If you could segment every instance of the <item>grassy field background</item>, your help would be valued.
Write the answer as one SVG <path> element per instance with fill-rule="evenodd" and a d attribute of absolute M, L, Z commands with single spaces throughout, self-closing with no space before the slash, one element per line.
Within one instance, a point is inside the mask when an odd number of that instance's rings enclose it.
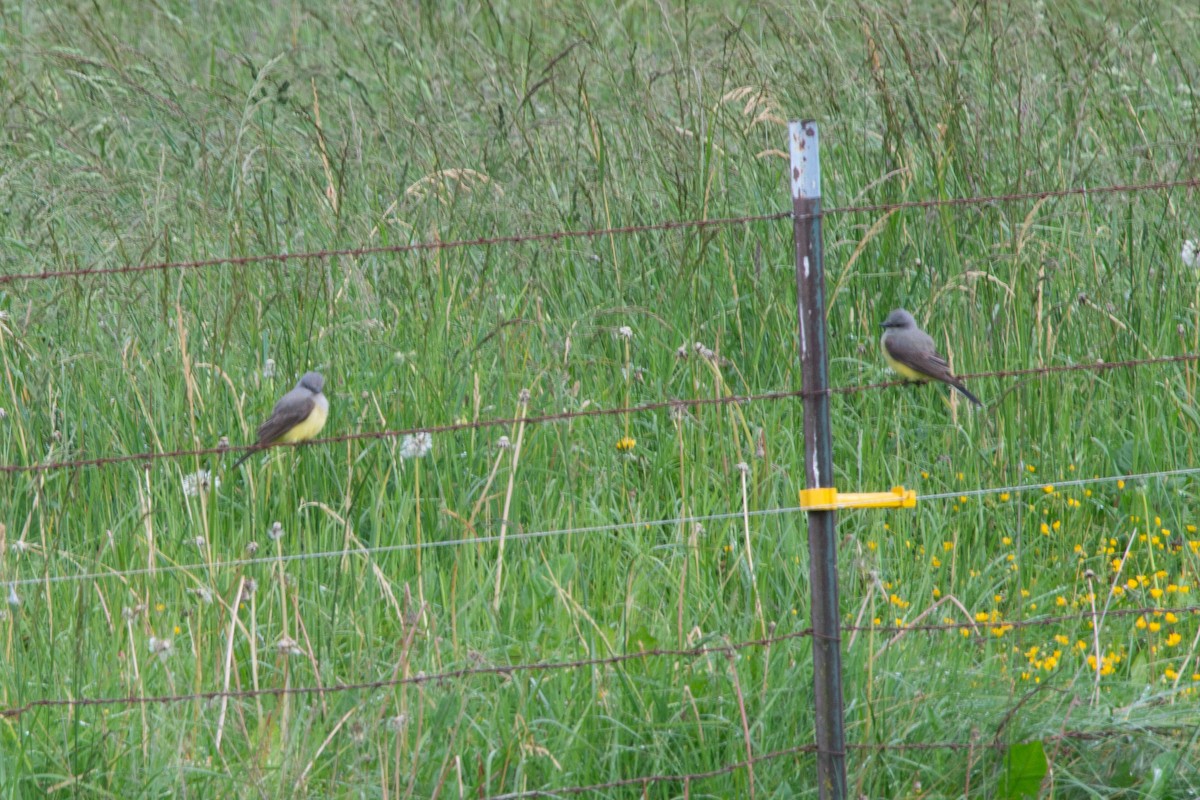
<path fill-rule="evenodd" d="M 810 116 L 821 124 L 826 207 L 1198 177 L 1200 10 L 1187 3 L 411 4 L 348 0 L 339 3 L 6 3 L 1 13 L 0 275 L 773 213 L 789 209 L 783 121 Z M 9 597 L 0 629 L 0 703 L 350 684 L 517 663 L 600 658 L 644 649 L 711 646 L 804 630 L 808 624 L 806 521 L 796 512 L 628 527 L 509 542 L 479 544 L 283 561 L 298 554 L 476 538 L 510 534 L 792 507 L 803 482 L 800 402 L 784 400 L 640 414 L 433 435 L 431 452 L 413 457 L 396 438 L 269 451 L 232 473 L 230 456 L 0 475 L 0 573 Z M 790 220 L 636 235 L 0 284 L 0 463 L 20 464 L 246 443 L 275 400 L 308 368 L 327 375 L 330 435 L 508 417 L 535 414 L 799 388 Z M 473 797 L 708 770 L 812 741 L 810 646 L 805 637 L 737 652 L 296 696 L 31 709 L 0 724 L 3 796 Z M 988 407 L 977 413 L 939 387 L 864 392 L 831 400 L 838 488 L 965 493 L 902 511 L 852 511 L 839 516 L 844 619 L 865 626 L 1029 618 L 1196 605 L 1200 516 L 1194 479 L 1111 482 L 1042 492 L 1044 482 L 1195 466 L 1197 368 L 1181 365 L 971 382 Z M 1058 797 L 1194 797 L 1200 789 L 1198 615 L 1160 611 L 1026 628 L 856 634 L 844 642 L 848 741 L 865 745 L 973 741 L 971 750 L 858 750 L 848 756 L 851 792 L 865 797 L 1020 796 L 1019 764 L 987 744 L 1043 741 L 1052 767 L 1041 789 Z M 1200 283 L 1180 257 L 1183 240 L 1200 237 L 1195 189 L 831 216 L 825 222 L 832 385 L 886 380 L 876 348 L 879 321 L 896 305 L 912 309 L 961 373 L 1197 353 Z M 816 797 L 813 757 L 794 753 L 702 780 L 594 791 L 605 797 Z M 1122 732 L 1117 738 L 1054 740 L 1063 730 Z M 971 496 L 970 489 L 1021 485 L 1035 489 Z M 221 568 L 246 556 L 277 560 Z"/>

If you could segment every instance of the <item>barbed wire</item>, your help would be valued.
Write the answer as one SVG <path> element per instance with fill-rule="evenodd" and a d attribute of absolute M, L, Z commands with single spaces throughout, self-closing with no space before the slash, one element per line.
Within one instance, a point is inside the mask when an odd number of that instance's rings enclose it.
<path fill-rule="evenodd" d="M 317 260 L 335 257 L 359 257 L 371 255 L 444 250 L 598 237 L 680 229 L 730 226 L 791 218 L 791 211 L 764 214 L 672 221 L 615 227 L 482 237 L 468 239 L 423 241 L 400 245 L 387 245 L 230 257 L 218 257 L 187 261 L 162 262 L 116 267 L 48 271 L 0 276 L 0 285 L 11 282 L 85 277 L 173 270 L 186 270 L 218 266 L 240 266 L 274 262 L 279 263 L 300 260 Z"/>
<path fill-rule="evenodd" d="M 108 706 L 113 705 L 153 705 L 222 699 L 251 699 L 270 696 L 320 695 L 384 689 L 408 685 L 442 684 L 471 677 L 492 675 L 505 677 L 527 672 L 551 672 L 601 666 L 608 666 L 660 657 L 697 658 L 709 655 L 733 655 L 745 649 L 763 648 L 814 636 L 812 627 L 796 631 L 748 640 L 687 648 L 654 648 L 602 657 L 473 667 L 380 680 L 327 686 L 292 686 L 218 690 L 164 695 L 139 695 L 96 697 L 43 698 L 0 710 L 0 718 L 14 718 L 39 708 Z M 881 633 L 930 632 L 963 629 L 982 629 L 1003 627 L 1010 629 L 1052 626 L 1110 616 L 1181 614 L 1200 614 L 1200 605 L 1177 607 L 1149 606 L 1008 621 L 972 621 L 910 626 L 874 626 L 840 625 L 841 632 L 861 631 Z"/>
<path fill-rule="evenodd" d="M 647 787 L 659 783 L 681 783 L 686 785 L 729 774 L 762 763 L 792 756 L 815 754 L 819 750 L 815 742 L 780 749 L 702 772 L 671 774 L 653 774 L 593 784 L 545 789 L 522 790 L 487 796 L 482 800 L 525 800 L 533 798 L 551 798 L 577 795 L 633 786 Z M 902 752 L 947 750 L 960 751 L 1008 750 L 1013 746 L 1012 742 L 980 740 L 974 741 L 847 743 L 845 750 L 863 752 Z M 1099 741 L 1130 736 L 1142 732 L 1165 736 L 1192 730 L 1192 726 L 1175 728 L 1156 726 L 1146 728 L 1087 730 L 1069 730 L 1035 739 L 1044 744 L 1064 742 Z"/>
<path fill-rule="evenodd" d="M 667 782 L 688 784 L 725 775 L 748 768 L 756 764 L 794 755 L 817 753 L 817 744 L 803 744 L 755 756 L 707 771 L 682 774 L 654 774 L 616 780 L 602 783 L 546 789 L 523 790 L 496 795 L 489 795 L 483 800 L 522 800 L 526 798 L 552 798 L 567 795 L 575 795 L 633 786 L 647 787 L 654 784 Z"/>
<path fill-rule="evenodd" d="M 177 573 L 211 573 L 218 570 L 352 556 L 370 556 L 412 551 L 497 543 L 503 538 L 509 542 L 598 533 L 613 533 L 626 530 L 647 529 L 747 518 L 757 518 L 806 512 L 803 506 L 785 506 L 767 509 L 745 510 L 645 520 L 608 523 L 533 531 L 519 531 L 498 535 L 475 536 L 425 542 L 378 545 L 182 564 L 172 564 L 71 574 L 60 574 L 0 581 L 12 588 Z M 1083 485 L 1187 476 L 1200 473 L 1200 466 L 1175 469 L 1006 486 L 917 495 L 917 501 L 932 501 L 1008 493 L 1043 492 L 1048 488 L 1055 490 Z"/>
<path fill-rule="evenodd" d="M 1182 606 L 1144 606 L 1133 608 L 1113 608 L 1047 617 L 1038 617 L 1008 620 L 999 619 L 975 620 L 959 622 L 901 625 L 844 625 L 839 629 L 843 632 L 873 632 L 883 634 L 893 634 L 913 632 L 933 632 L 980 629 L 985 630 L 1011 630 L 1062 625 L 1109 617 L 1142 616 L 1155 616 L 1167 614 L 1188 615 L 1200 613 L 1200 605 Z"/>
<path fill-rule="evenodd" d="M 0 465 L 0 473 L 32 473 L 137 462 L 149 463 L 158 460 L 264 451 L 276 448 L 303 447 L 367 440 L 392 439 L 421 434 L 437 434 L 515 426 L 519 424 L 534 425 L 590 418 L 616 416 L 669 409 L 688 409 L 697 407 L 735 405 L 815 396 L 819 394 L 848 395 L 906 385 L 904 379 L 836 387 L 821 391 L 800 389 L 706 398 L 673 399 L 613 408 L 596 408 L 520 417 L 495 418 L 434 426 L 350 433 L 312 439 L 301 442 L 274 442 L 267 444 L 185 449 L 106 456 L 87 459 L 64 460 L 25 465 L 14 464 Z M 960 380 L 992 378 L 1023 377 L 1080 371 L 1095 372 L 1200 361 L 1200 352 L 1176 355 L 1090 363 L 1057 365 L 960 374 Z"/>
<path fill-rule="evenodd" d="M 727 217 L 669 221 L 626 226 L 520 234 L 452 240 L 432 240 L 399 245 L 387 245 L 241 256 L 230 256 L 184 261 L 173 261 L 111 267 L 19 273 L 0 276 L 0 285 L 9 283 L 162 271 L 187 270 L 218 266 L 238 266 L 306 260 L 466 248 L 636 234 L 645 232 L 730 226 L 794 218 L 793 211 Z M 1067 197 L 1138 192 L 1200 186 L 1200 178 L 1132 184 L 1118 184 L 977 196 L 832 207 L 799 218 L 924 208 L 971 206 Z"/>
<path fill-rule="evenodd" d="M 270 687 L 241 690 L 219 690 L 168 695 L 50 698 L 29 701 L 23 705 L 0 710 L 0 718 L 19 717 L 37 708 L 167 704 L 220 699 L 250 699 L 269 696 L 321 695 L 355 691 L 368 691 L 410 685 L 439 684 L 469 677 L 490 675 L 507 676 L 527 672 L 541 672 L 578 669 L 587 667 L 616 665 L 630 661 L 661 657 L 696 658 L 714 654 L 731 655 L 743 649 L 765 647 L 795 639 L 811 637 L 811 627 L 801 630 L 773 636 L 718 645 L 674 649 L 662 648 L 649 649 L 603 657 L 587 658 L 567 661 L 539 662 L 464 668 L 436 673 L 419 673 L 407 677 L 329 686 L 296 686 Z"/>

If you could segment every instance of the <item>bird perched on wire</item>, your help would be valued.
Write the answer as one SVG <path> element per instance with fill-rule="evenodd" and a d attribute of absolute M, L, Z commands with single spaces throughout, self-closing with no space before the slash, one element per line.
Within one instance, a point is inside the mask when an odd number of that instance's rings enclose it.
<path fill-rule="evenodd" d="M 932 380 L 943 382 L 953 387 L 977 406 L 982 406 L 981 401 L 963 385 L 961 381 L 953 375 L 946 360 L 938 353 L 933 339 L 918 327 L 912 315 L 904 309 L 896 309 L 891 312 L 882 324 L 884 332 L 881 338 L 881 347 L 886 361 L 891 369 L 907 380 L 922 383 Z"/>
<path fill-rule="evenodd" d="M 236 470 L 246 459 L 265 446 L 278 442 L 297 442 L 311 439 L 321 431 L 327 419 L 329 404 L 323 392 L 324 378 L 319 372 L 306 372 L 295 386 L 277 402 L 269 418 L 258 427 L 256 444 L 232 466 Z"/>

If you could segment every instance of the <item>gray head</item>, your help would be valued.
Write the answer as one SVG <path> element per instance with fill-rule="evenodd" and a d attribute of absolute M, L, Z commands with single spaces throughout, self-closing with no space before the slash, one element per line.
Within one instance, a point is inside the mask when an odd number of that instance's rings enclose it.
<path fill-rule="evenodd" d="M 882 324 L 883 329 L 911 329 L 916 328 L 916 322 L 912 315 L 904 309 L 899 308 L 894 310 L 890 313 Z"/>
<path fill-rule="evenodd" d="M 304 388 L 316 394 L 322 393 L 325 380 L 321 374 L 317 372 L 307 372 L 301 378 L 297 385 L 297 388 Z"/>

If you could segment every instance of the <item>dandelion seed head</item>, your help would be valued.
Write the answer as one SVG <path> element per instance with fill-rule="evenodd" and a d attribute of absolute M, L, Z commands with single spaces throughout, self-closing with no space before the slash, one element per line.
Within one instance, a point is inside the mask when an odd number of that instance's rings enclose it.
<path fill-rule="evenodd" d="M 748 463 L 744 461 L 737 463 L 735 467 L 737 471 L 744 475 L 748 475 L 750 471 L 750 467 Z"/>
<path fill-rule="evenodd" d="M 277 652 L 282 655 L 289 656 L 296 656 L 303 655 L 304 652 L 295 640 L 285 635 L 280 637 L 275 646 Z"/>
<path fill-rule="evenodd" d="M 389 731 L 394 732 L 400 732 L 406 727 L 408 720 L 408 715 L 404 714 L 398 714 L 387 719 L 386 724 Z"/>
<path fill-rule="evenodd" d="M 619 337 L 627 341 L 631 341 L 633 337 L 633 332 L 631 327 L 627 326 L 621 326 L 617 332 Z"/>
<path fill-rule="evenodd" d="M 206 469 L 201 469 L 193 473 L 186 475 L 182 479 L 182 491 L 185 496 L 197 496 L 203 492 L 207 492 L 211 487 L 219 488 L 221 482 L 219 477 L 215 477 Z"/>
<path fill-rule="evenodd" d="M 269 539 L 276 541 L 282 538 L 284 534 L 284 530 L 283 527 L 279 521 L 274 521 L 268 532 Z"/>
<path fill-rule="evenodd" d="M 525 388 L 520 390 L 518 397 L 520 404 L 526 405 L 530 402 L 531 398 L 531 393 L 529 389 Z"/>
<path fill-rule="evenodd" d="M 245 546 L 245 551 L 248 556 L 252 557 L 258 552 L 259 546 L 257 542 L 251 541 Z"/>
<path fill-rule="evenodd" d="M 511 443 L 509 437 L 505 435 L 501 435 L 497 441 L 496 445 L 498 449 L 505 450 L 509 449 L 511 447 Z"/>
<path fill-rule="evenodd" d="M 206 546 L 207 542 L 205 537 L 201 536 L 197 536 L 192 539 L 191 542 L 196 548 L 202 549 Z"/>
<path fill-rule="evenodd" d="M 219 439 L 217 445 L 218 449 L 228 449 L 230 446 L 230 440 L 227 436 L 222 435 Z"/>
<path fill-rule="evenodd" d="M 150 654 L 159 656 L 160 660 L 165 661 L 169 655 L 173 648 L 173 640 L 168 638 L 160 638 L 151 636 L 148 643 Z"/>
<path fill-rule="evenodd" d="M 685 360 L 688 356 L 688 351 L 686 345 L 681 345 L 675 352 L 675 357 L 680 360 Z"/>
<path fill-rule="evenodd" d="M 421 458 L 428 454 L 432 448 L 432 434 L 425 432 L 418 432 L 418 433 L 404 436 L 401 442 L 400 454 L 403 459 Z"/>

